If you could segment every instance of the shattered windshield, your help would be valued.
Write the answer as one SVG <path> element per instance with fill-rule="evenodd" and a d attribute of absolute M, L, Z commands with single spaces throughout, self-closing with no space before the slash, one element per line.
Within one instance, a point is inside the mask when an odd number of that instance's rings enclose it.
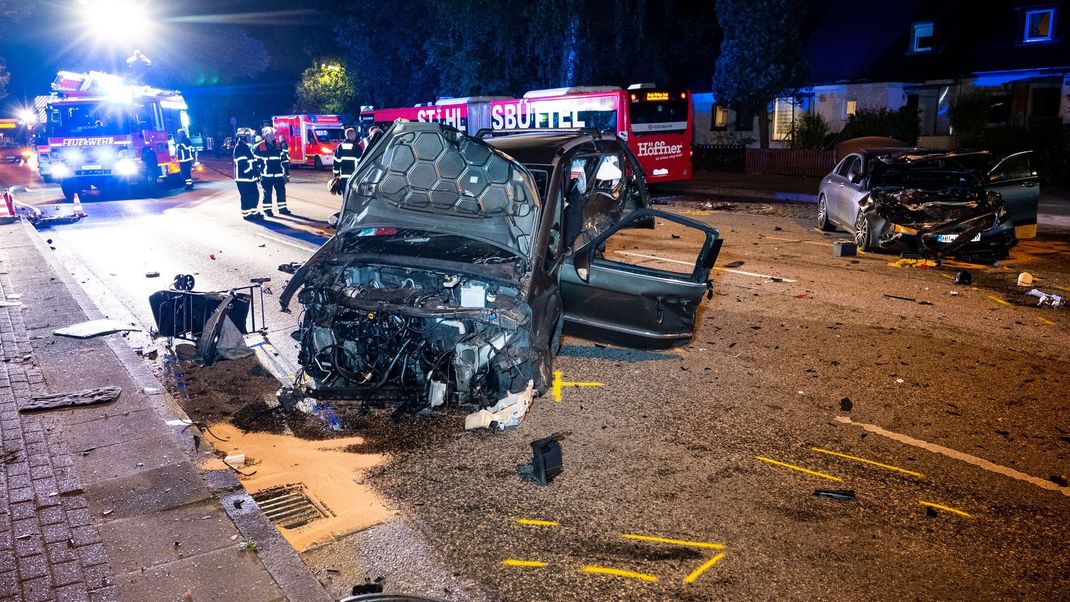
<path fill-rule="evenodd" d="M 540 200 L 533 177 L 523 166 L 483 142 L 437 123 L 399 122 L 394 124 L 370 150 L 370 154 L 362 160 L 348 190 L 338 231 L 374 227 L 391 227 L 456 234 L 460 238 L 479 240 L 506 248 L 522 258 L 528 255 L 537 217 Z"/>
<path fill-rule="evenodd" d="M 425 257 L 471 264 L 499 264 L 512 262 L 518 259 L 517 255 L 499 247 L 461 236 L 422 230 L 410 229 L 380 228 L 367 228 L 350 232 L 346 248 L 347 252 L 413 257 Z"/>
<path fill-rule="evenodd" d="M 950 188 L 976 185 L 980 181 L 977 173 L 945 158 L 912 162 L 898 161 L 891 163 L 881 160 L 874 161 L 870 181 L 870 189 L 901 189 L 942 190 Z"/>

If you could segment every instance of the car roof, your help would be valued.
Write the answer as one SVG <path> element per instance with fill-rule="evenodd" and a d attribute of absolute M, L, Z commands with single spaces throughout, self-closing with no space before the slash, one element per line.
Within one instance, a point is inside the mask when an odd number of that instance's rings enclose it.
<path fill-rule="evenodd" d="M 537 164 L 550 165 L 554 163 L 556 158 L 579 145 L 599 141 L 615 141 L 615 138 L 603 137 L 584 132 L 540 132 L 534 131 L 505 134 L 495 134 L 484 139 L 487 144 L 509 155 L 522 164 Z"/>

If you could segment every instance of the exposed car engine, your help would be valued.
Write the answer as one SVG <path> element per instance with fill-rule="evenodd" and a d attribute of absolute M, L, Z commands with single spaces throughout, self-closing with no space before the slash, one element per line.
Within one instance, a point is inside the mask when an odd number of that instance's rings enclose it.
<path fill-rule="evenodd" d="M 438 406 L 448 402 L 487 405 L 525 387 L 537 362 L 529 340 L 530 308 L 518 300 L 520 291 L 511 285 L 461 274 L 375 264 L 327 261 L 310 274 L 298 297 L 303 306 L 301 364 L 318 385 L 309 395 L 329 399 L 355 399 L 370 403 L 377 400 L 399 401 L 413 409 Z"/>

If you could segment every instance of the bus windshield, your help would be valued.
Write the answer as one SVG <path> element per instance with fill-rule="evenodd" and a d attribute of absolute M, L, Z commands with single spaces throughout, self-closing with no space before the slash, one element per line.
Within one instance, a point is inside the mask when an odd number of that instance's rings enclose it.
<path fill-rule="evenodd" d="M 632 130 L 637 133 L 673 131 L 683 131 L 687 129 L 688 103 L 686 99 L 655 102 L 645 101 L 634 101 L 630 103 Z"/>
<path fill-rule="evenodd" d="M 49 115 L 48 126 L 50 135 L 55 137 L 72 136 L 108 136 L 128 134 L 126 106 L 112 103 L 94 103 L 92 104 L 63 104 L 53 107 Z"/>

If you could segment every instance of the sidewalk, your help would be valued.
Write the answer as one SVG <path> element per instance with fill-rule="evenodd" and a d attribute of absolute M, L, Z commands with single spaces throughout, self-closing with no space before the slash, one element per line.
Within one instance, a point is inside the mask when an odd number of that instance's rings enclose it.
<path fill-rule="evenodd" d="M 102 317 L 36 233 L 26 224 L 0 225 L 0 317 L 0 432 L 2 436 L 0 490 L 0 600 L 328 600 L 324 591 L 228 470 L 202 470 L 197 464 L 212 457 L 196 429 L 168 425 L 186 416 L 159 391 L 164 390 L 150 370 L 117 334 L 83 340 L 52 336 L 55 328 Z M 121 386 L 123 394 L 110 404 L 32 414 L 18 413 L 18 405 L 35 395 L 75 391 L 109 385 Z M 237 544 L 248 539 L 256 542 L 256 552 L 240 551 Z"/>
<path fill-rule="evenodd" d="M 659 184 L 655 186 L 656 190 L 695 194 L 705 194 L 728 200 L 775 202 L 796 202 L 817 203 L 817 192 L 821 179 L 795 176 L 760 175 L 730 172 L 695 171 L 693 180 Z"/>

